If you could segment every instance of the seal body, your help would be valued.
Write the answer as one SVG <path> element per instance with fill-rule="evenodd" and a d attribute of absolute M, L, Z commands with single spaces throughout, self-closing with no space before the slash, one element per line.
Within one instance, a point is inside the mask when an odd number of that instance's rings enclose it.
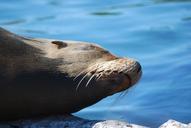
<path fill-rule="evenodd" d="M 0 120 L 9 120 L 21 118 L 41 116 L 64 114 L 73 113 L 93 104 L 106 97 L 113 94 L 127 89 L 136 83 L 139 79 L 141 75 L 141 67 L 139 63 L 133 59 L 116 57 L 106 50 L 95 44 L 83 42 L 75 41 L 44 39 L 26 38 L 13 34 L 2 28 L 0 28 L 0 104 Z"/>

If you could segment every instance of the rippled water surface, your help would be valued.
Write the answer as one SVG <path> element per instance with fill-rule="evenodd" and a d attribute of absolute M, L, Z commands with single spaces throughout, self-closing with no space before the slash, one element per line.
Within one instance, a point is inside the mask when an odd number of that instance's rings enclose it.
<path fill-rule="evenodd" d="M 148 126 L 155 127 L 169 119 L 175 119 L 187 123 L 191 121 L 191 0 L 106 0 L 102 1 L 84 0 L 62 0 L 0 0 L 0 26 L 22 35 L 36 37 L 79 40 L 98 43 L 116 55 L 132 57 L 138 59 L 142 65 L 143 69 L 143 76 L 140 82 L 126 93 L 117 94 L 107 98 L 98 103 L 75 114 L 83 118 L 92 119 L 117 119 Z"/>

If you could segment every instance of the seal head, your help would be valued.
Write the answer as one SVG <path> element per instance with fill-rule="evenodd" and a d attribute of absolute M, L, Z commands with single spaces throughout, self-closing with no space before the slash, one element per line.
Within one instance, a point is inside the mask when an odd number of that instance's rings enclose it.
<path fill-rule="evenodd" d="M 134 85 L 141 77 L 141 68 L 140 63 L 133 59 L 117 57 L 98 45 L 91 43 L 76 41 L 47 39 L 27 38 L 19 36 L 0 28 L 0 104 L 0 120 L 7 120 L 44 115 L 66 114 L 75 112 L 93 104 L 110 95 L 123 91 Z"/>

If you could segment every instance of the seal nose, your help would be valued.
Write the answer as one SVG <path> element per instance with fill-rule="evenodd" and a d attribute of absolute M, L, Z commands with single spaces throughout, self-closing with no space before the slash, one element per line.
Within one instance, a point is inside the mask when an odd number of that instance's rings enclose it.
<path fill-rule="evenodd" d="M 137 64 L 138 69 L 137 67 L 137 73 L 140 73 L 142 70 L 142 68 L 139 62 L 136 62 Z"/>
<path fill-rule="evenodd" d="M 140 78 L 142 74 L 142 68 L 139 62 L 133 59 L 128 59 L 130 58 L 126 59 L 126 69 L 124 73 L 127 75 L 131 82 L 131 85 L 134 85 L 136 82 L 137 84 L 137 82 Z"/>

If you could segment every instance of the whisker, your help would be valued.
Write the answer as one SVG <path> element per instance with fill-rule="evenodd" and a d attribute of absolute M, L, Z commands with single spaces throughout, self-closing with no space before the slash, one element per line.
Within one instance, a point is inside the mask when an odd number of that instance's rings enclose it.
<path fill-rule="evenodd" d="M 90 67 L 89 66 L 89 70 L 86 69 L 82 71 L 77 75 L 76 76 L 73 80 L 74 81 L 81 75 L 84 73 L 90 72 L 91 70 L 90 69 L 93 69 L 97 66 L 95 65 L 94 65 Z"/>
<path fill-rule="evenodd" d="M 81 71 L 73 80 L 74 81 L 81 75 L 87 71 L 85 70 Z"/>
<path fill-rule="evenodd" d="M 122 91 L 119 95 L 120 98 L 124 96 L 125 95 L 125 91 Z"/>
<path fill-rule="evenodd" d="M 97 74 L 96 76 L 96 80 L 99 78 L 100 74 Z"/>
<path fill-rule="evenodd" d="M 126 96 L 129 91 L 128 89 L 124 91 L 123 96 Z"/>
<path fill-rule="evenodd" d="M 97 81 L 101 78 L 103 73 L 99 75 L 96 80 Z"/>
<path fill-rule="evenodd" d="M 114 99 L 113 103 L 112 101 L 112 106 L 114 106 L 118 103 L 116 102 L 120 102 L 120 100 L 125 96 L 124 92 L 125 93 L 124 91 L 120 93 L 116 98 L 117 99 Z"/>
<path fill-rule="evenodd" d="M 87 88 L 88 85 L 95 75 L 96 74 L 93 74 L 88 81 L 86 85 Z"/>
<path fill-rule="evenodd" d="M 85 78 L 88 74 L 90 72 L 86 73 L 83 77 L 79 82 L 76 88 L 77 91 L 81 83 Z"/>

